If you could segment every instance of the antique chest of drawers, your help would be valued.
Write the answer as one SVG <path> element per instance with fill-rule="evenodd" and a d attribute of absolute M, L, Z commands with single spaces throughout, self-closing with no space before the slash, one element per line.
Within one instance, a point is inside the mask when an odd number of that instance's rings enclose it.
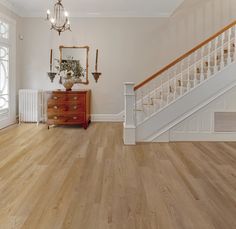
<path fill-rule="evenodd" d="M 48 100 L 47 107 L 47 119 L 48 129 L 50 125 L 82 125 L 86 130 L 91 120 L 90 113 L 90 101 L 91 91 L 89 90 L 66 91 L 61 91 L 53 91 L 50 96 Z"/>

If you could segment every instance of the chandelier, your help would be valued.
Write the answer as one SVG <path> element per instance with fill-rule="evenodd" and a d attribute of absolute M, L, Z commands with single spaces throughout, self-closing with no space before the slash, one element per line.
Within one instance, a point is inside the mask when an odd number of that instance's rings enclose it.
<path fill-rule="evenodd" d="M 69 16 L 67 11 L 65 11 L 64 7 L 61 2 L 63 1 L 61 0 L 57 0 L 57 1 L 54 6 L 53 16 L 48 8 L 47 12 L 47 20 L 50 21 L 51 25 L 51 30 L 53 29 L 57 31 L 59 33 L 59 37 L 61 33 L 67 30 L 70 30 L 71 32 L 70 24 L 68 16 Z"/>

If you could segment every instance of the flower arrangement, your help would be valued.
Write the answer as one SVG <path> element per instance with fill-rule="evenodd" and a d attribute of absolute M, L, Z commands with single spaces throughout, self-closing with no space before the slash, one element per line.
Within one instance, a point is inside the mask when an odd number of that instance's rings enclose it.
<path fill-rule="evenodd" d="M 67 60 L 63 60 L 61 61 L 57 59 L 56 58 L 57 64 L 55 67 L 60 77 L 60 79 L 59 83 L 64 83 L 61 81 L 66 80 L 64 81 L 69 80 L 75 83 L 81 82 L 81 78 L 84 77 L 84 72 L 85 72 L 82 66 L 81 65 L 79 60 L 75 60 L 72 58 L 68 58 Z"/>

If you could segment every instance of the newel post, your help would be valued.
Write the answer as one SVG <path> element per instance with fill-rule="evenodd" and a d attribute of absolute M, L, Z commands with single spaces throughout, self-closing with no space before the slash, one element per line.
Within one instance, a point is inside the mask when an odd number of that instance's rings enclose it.
<path fill-rule="evenodd" d="M 136 143 L 136 139 L 135 134 L 136 130 L 135 117 L 135 98 L 134 83 L 128 82 L 127 81 L 124 85 L 124 89 L 125 107 L 125 116 L 124 127 L 123 136 L 124 144 L 127 145 L 135 145 Z"/>

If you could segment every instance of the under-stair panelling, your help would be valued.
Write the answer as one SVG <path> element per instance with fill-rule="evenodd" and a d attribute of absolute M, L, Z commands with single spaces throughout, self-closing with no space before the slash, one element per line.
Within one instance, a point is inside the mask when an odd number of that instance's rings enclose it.
<path fill-rule="evenodd" d="M 186 140 L 199 141 L 210 141 L 227 140 L 236 141 L 236 132 L 229 131 L 221 132 L 216 132 L 215 129 L 214 112 L 222 112 L 229 113 L 236 112 L 236 104 L 233 99 L 236 98 L 236 86 L 218 98 L 210 103 L 206 106 L 176 125 L 176 126 L 169 130 L 170 141 L 182 141 Z M 158 141 L 158 139 L 155 140 Z"/>

